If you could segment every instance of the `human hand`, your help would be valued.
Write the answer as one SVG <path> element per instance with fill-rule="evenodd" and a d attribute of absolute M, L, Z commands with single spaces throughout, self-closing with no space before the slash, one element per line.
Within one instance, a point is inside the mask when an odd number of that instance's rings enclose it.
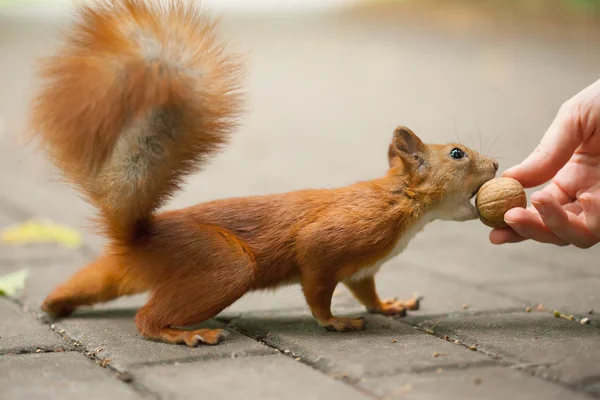
<path fill-rule="evenodd" d="M 526 188 L 534 187 L 550 181 L 542 190 L 531 195 L 531 206 L 526 209 L 516 208 L 508 211 L 505 215 L 505 220 L 509 227 L 491 230 L 490 241 L 495 244 L 514 243 L 529 239 L 561 246 L 572 245 L 581 248 L 588 248 L 600 242 L 600 79 L 563 104 L 553 122 L 534 151 L 520 164 L 504 172 L 503 176 L 514 178 Z"/>

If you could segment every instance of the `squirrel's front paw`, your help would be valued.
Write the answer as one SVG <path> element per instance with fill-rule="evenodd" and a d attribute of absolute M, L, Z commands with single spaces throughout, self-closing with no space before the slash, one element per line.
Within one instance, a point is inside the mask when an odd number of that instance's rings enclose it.
<path fill-rule="evenodd" d="M 344 332 L 351 331 L 359 331 L 365 329 L 366 321 L 364 317 L 356 318 L 340 318 L 333 317 L 321 325 L 326 329 L 330 331 Z"/>

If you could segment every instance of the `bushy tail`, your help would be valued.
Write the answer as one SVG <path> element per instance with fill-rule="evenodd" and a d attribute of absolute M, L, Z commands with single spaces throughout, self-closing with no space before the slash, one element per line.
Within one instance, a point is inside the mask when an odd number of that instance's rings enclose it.
<path fill-rule="evenodd" d="M 132 243 L 151 224 L 152 213 L 166 201 L 180 185 L 184 176 L 196 170 L 225 143 L 236 125 L 241 109 L 241 95 L 239 91 L 241 65 L 238 58 L 227 55 L 225 46 L 216 36 L 217 22 L 191 0 L 146 1 L 140 0 L 97 0 L 92 4 L 78 7 L 78 19 L 55 55 L 45 60 L 40 75 L 44 84 L 32 105 L 32 131 L 67 180 L 78 187 L 90 202 L 98 208 L 101 226 L 110 238 L 122 243 Z"/>

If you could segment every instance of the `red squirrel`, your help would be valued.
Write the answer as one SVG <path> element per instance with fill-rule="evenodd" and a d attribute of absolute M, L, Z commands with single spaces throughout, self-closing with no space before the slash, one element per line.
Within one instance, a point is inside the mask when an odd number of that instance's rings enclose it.
<path fill-rule="evenodd" d="M 389 168 L 383 177 L 338 188 L 302 190 L 287 193 L 217 200 L 173 211 L 157 211 L 181 185 L 185 176 L 196 171 L 225 144 L 237 127 L 244 103 L 241 88 L 243 64 L 217 35 L 218 21 L 192 1 L 171 0 L 168 5 L 142 0 L 99 0 L 78 7 L 78 18 L 54 56 L 47 58 L 39 73 L 43 85 L 33 100 L 31 121 L 33 135 L 68 182 L 76 187 L 98 211 L 98 225 L 109 241 L 102 255 L 53 291 L 44 301 L 41 309 L 56 318 L 67 316 L 79 307 L 109 301 L 120 296 L 149 292 L 149 299 L 134 318 L 140 335 L 150 339 L 193 346 L 218 343 L 227 333 L 220 329 L 185 329 L 217 315 L 248 292 L 299 283 L 313 316 L 322 327 L 339 332 L 365 329 L 365 318 L 340 318 L 331 314 L 331 299 L 337 284 L 342 282 L 370 312 L 392 315 L 405 313 L 405 303 L 379 299 L 373 277 L 385 261 L 403 251 L 412 237 L 433 220 L 468 221 L 479 216 L 470 201 L 482 184 L 495 177 L 499 163 L 460 144 L 426 144 L 407 127 L 396 127 L 387 153 Z"/>

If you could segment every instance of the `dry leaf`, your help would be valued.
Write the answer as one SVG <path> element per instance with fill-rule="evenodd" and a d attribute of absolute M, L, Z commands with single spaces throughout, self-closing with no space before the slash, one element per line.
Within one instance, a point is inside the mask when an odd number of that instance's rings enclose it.
<path fill-rule="evenodd" d="M 31 220 L 20 224 L 5 228 L 0 233 L 0 239 L 4 244 L 11 245 L 20 245 L 30 243 L 58 243 L 70 248 L 76 248 L 80 246 L 82 239 L 80 233 L 68 227 L 53 223 L 53 221 Z"/>

